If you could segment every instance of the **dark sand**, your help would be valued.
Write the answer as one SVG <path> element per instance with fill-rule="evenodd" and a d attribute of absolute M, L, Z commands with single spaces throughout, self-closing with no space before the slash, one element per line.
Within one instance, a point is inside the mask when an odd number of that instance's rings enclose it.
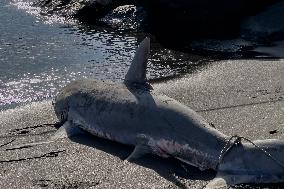
<path fill-rule="evenodd" d="M 0 123 L 1 129 L 0 146 L 13 140 L 13 143 L 0 147 L 0 188 L 139 188 L 202 188 L 208 181 L 214 177 L 214 172 L 202 172 L 192 166 L 186 166 L 175 160 L 167 160 L 157 157 L 148 156 L 140 159 L 133 163 L 124 162 L 123 159 L 128 156 L 133 148 L 90 136 L 83 136 L 70 139 L 63 139 L 53 143 L 29 148 L 6 151 L 5 149 L 14 145 L 32 141 L 47 140 L 57 129 L 44 124 L 57 122 L 50 100 L 33 103 L 12 109 L 0 111 Z M 277 138 L 284 140 L 284 60 L 231 60 L 211 63 L 181 78 L 159 83 L 153 84 L 155 90 L 177 99 L 197 111 L 218 129 L 228 135 L 238 134 L 253 139 Z M 284 188 L 283 184 L 273 185 L 273 188 Z M 265 188 L 271 188 L 272 185 L 265 185 Z"/>

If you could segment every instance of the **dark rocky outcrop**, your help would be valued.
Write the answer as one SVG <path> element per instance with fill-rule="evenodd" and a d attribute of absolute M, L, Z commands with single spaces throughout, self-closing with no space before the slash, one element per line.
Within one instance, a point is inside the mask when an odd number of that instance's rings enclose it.
<path fill-rule="evenodd" d="M 109 11 L 104 17 L 99 19 L 98 22 L 99 23 L 117 30 L 124 31 L 130 31 L 128 30 L 135 31 L 140 31 L 144 29 L 142 28 L 146 28 L 147 24 L 146 22 L 147 14 L 143 8 L 133 5 L 123 5 L 125 6 L 120 6 L 114 9 Z"/>
<path fill-rule="evenodd" d="M 268 40 L 283 40 L 284 38 L 284 1 L 279 3 L 278 3 L 266 8 L 265 10 L 244 20 L 241 25 L 241 31 L 242 37 L 248 39 L 253 40 L 256 38 L 259 40 L 267 41 Z"/>
<path fill-rule="evenodd" d="M 152 29 L 161 39 L 172 39 L 174 43 L 176 41 L 181 41 L 185 42 L 194 38 L 230 38 L 239 36 L 241 23 L 246 18 L 254 15 L 262 11 L 269 6 L 280 1 L 281 0 L 274 0 L 270 1 L 264 0 L 213 0 L 177 0 L 173 1 L 169 0 L 158 0 L 154 1 L 148 0 L 140 0 L 141 5 L 145 8 L 149 15 L 149 21 Z"/>
<path fill-rule="evenodd" d="M 119 6 L 128 4 L 132 1 L 130 0 L 36 0 L 34 3 L 35 6 L 40 6 L 42 9 L 42 14 L 57 14 L 61 16 L 68 17 L 76 18 L 80 20 L 81 21 L 88 23 L 94 23 L 97 19 L 102 17 L 108 13 L 109 11 L 114 9 Z"/>
<path fill-rule="evenodd" d="M 42 7 L 42 14 L 57 14 L 67 17 L 75 18 L 84 23 L 107 26 L 116 30 L 142 32 L 147 32 L 153 34 L 159 42 L 166 46 L 184 49 L 186 47 L 191 48 L 189 44 L 194 40 L 212 39 L 225 40 L 230 40 L 244 37 L 245 40 L 257 41 L 264 38 L 273 39 L 270 37 L 276 34 L 279 39 L 279 31 L 283 37 L 283 30 L 284 26 L 283 21 L 283 13 L 274 10 L 279 4 L 283 6 L 283 0 L 219 0 L 147 0 L 36 0 L 36 5 Z M 278 24 L 271 24 L 275 18 L 282 23 Z M 261 26 L 260 30 L 257 29 L 260 24 Z"/>
<path fill-rule="evenodd" d="M 153 30 L 169 31 L 174 30 L 178 30 L 184 33 L 189 33 L 195 36 L 204 36 L 220 34 L 223 35 L 231 31 L 238 31 L 241 21 L 248 16 L 252 16 L 263 10 L 268 6 L 281 1 L 282 0 L 249 0 L 251 1 L 243 0 L 175 0 L 176 1 L 168 0 L 37 0 L 35 4 L 43 7 L 43 12 L 47 14 L 57 13 L 58 14 L 69 17 L 75 17 L 88 23 L 95 23 L 98 19 L 103 17 L 117 7 L 125 5 L 133 5 L 143 7 L 147 12 L 149 16 L 149 22 L 152 23 Z"/>

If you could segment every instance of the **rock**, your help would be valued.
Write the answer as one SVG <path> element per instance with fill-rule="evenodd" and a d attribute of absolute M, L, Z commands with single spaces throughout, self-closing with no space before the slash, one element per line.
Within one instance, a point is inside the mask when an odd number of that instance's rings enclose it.
<path fill-rule="evenodd" d="M 130 0 L 37 0 L 33 3 L 35 7 L 36 6 L 40 6 L 42 10 L 41 9 L 42 14 L 46 15 L 50 15 L 54 14 L 65 17 L 70 18 L 76 18 L 82 21 L 89 23 L 95 23 L 97 19 L 101 18 L 102 17 L 108 13 L 109 11 L 114 9 L 118 6 L 124 5 L 128 3 L 129 3 Z"/>
<path fill-rule="evenodd" d="M 284 39 L 284 2 L 280 2 L 280 3 L 275 4 L 265 9 L 265 10 L 258 14 L 250 17 L 244 20 L 241 25 L 242 35 L 245 38 L 257 40 L 278 39 Z"/>
<path fill-rule="evenodd" d="M 132 5 L 123 5 L 125 6 L 120 6 L 112 10 L 108 13 L 103 18 L 99 19 L 99 22 L 112 28 L 125 31 L 126 30 L 138 30 L 142 29 L 146 17 L 146 13 L 142 7 L 140 7 Z"/>
<path fill-rule="evenodd" d="M 177 38 L 181 37 L 190 39 L 200 37 L 219 37 L 239 35 L 240 24 L 242 19 L 255 14 L 261 11 L 266 7 L 281 0 L 273 0 L 269 1 L 263 0 L 252 0 L 248 1 L 242 0 L 213 1 L 207 0 L 178 0 L 174 1 L 168 0 L 160 0 L 146 1 L 140 0 L 138 1 L 145 9 L 149 15 L 149 19 L 151 22 L 151 26 L 154 30 L 154 32 L 160 35 L 165 35 L 164 38 L 169 38 L 173 36 Z"/>

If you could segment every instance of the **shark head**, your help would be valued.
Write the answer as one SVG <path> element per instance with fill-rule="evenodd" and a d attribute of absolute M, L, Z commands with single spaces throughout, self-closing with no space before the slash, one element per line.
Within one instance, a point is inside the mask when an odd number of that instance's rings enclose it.
<path fill-rule="evenodd" d="M 68 95 L 68 91 L 65 90 L 70 86 L 70 84 L 65 87 L 64 87 L 62 91 L 58 93 L 53 102 L 54 110 L 57 117 L 60 123 L 64 123 L 67 119 L 68 118 L 69 102 Z"/>

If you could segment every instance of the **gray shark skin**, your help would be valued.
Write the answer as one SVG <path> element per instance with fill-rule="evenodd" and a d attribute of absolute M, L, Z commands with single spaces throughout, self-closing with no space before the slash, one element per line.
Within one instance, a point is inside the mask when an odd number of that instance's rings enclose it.
<path fill-rule="evenodd" d="M 284 182 L 284 169 L 279 162 L 284 162 L 284 141 L 280 140 L 272 140 L 254 141 L 261 148 L 258 148 L 248 142 L 240 142 L 236 144 L 230 141 L 228 137 L 210 126 L 203 118 L 190 108 L 171 98 L 160 94 L 156 94 L 146 82 L 146 67 L 150 46 L 150 41 L 147 37 L 139 47 L 132 63 L 123 83 L 116 83 L 109 81 L 92 80 L 88 79 L 75 81 L 66 86 L 62 90 L 57 96 L 54 105 L 55 112 L 57 116 L 64 125 L 59 129 L 65 132 L 67 136 L 71 136 L 77 133 L 79 128 L 96 136 L 122 143 L 135 146 L 134 150 L 126 160 L 132 160 L 141 156 L 147 153 L 155 154 L 162 157 L 173 157 L 183 162 L 197 167 L 201 170 L 209 169 L 213 169 L 217 171 L 217 177 L 207 185 L 206 189 L 218 188 L 229 185 L 241 183 Z M 223 149 L 228 144 L 232 146 L 224 155 L 220 162 L 220 156 Z M 267 154 L 277 158 L 278 162 L 267 156 Z M 57 134 L 54 139 L 59 138 L 64 135 Z M 266 154 L 260 149 L 265 149 Z"/>
<path fill-rule="evenodd" d="M 189 108 L 181 104 L 175 100 L 165 96 L 155 94 L 147 90 L 142 89 L 122 83 L 103 82 L 94 80 L 81 80 L 73 83 L 64 88 L 62 92 L 57 97 L 57 101 L 55 105 L 55 110 L 61 118 L 62 107 L 68 111 L 66 120 L 76 124 L 81 128 L 95 135 L 125 144 L 136 145 L 144 145 L 148 151 L 157 155 L 164 157 L 173 156 L 186 161 L 203 169 L 216 168 L 218 161 L 217 155 L 225 144 L 225 136 L 208 125 L 206 121 Z"/>
<path fill-rule="evenodd" d="M 257 147 L 250 143 L 243 142 L 233 147 L 224 157 L 222 161 L 219 165 L 217 171 L 218 171 L 216 177 L 209 183 L 205 189 L 220 188 L 225 186 L 238 184 L 245 183 L 276 183 L 284 181 L 284 168 L 283 164 L 284 160 L 284 140 L 268 139 L 264 140 L 253 141 L 253 143 L 259 147 Z M 261 149 L 265 150 L 266 152 L 265 154 Z"/>

